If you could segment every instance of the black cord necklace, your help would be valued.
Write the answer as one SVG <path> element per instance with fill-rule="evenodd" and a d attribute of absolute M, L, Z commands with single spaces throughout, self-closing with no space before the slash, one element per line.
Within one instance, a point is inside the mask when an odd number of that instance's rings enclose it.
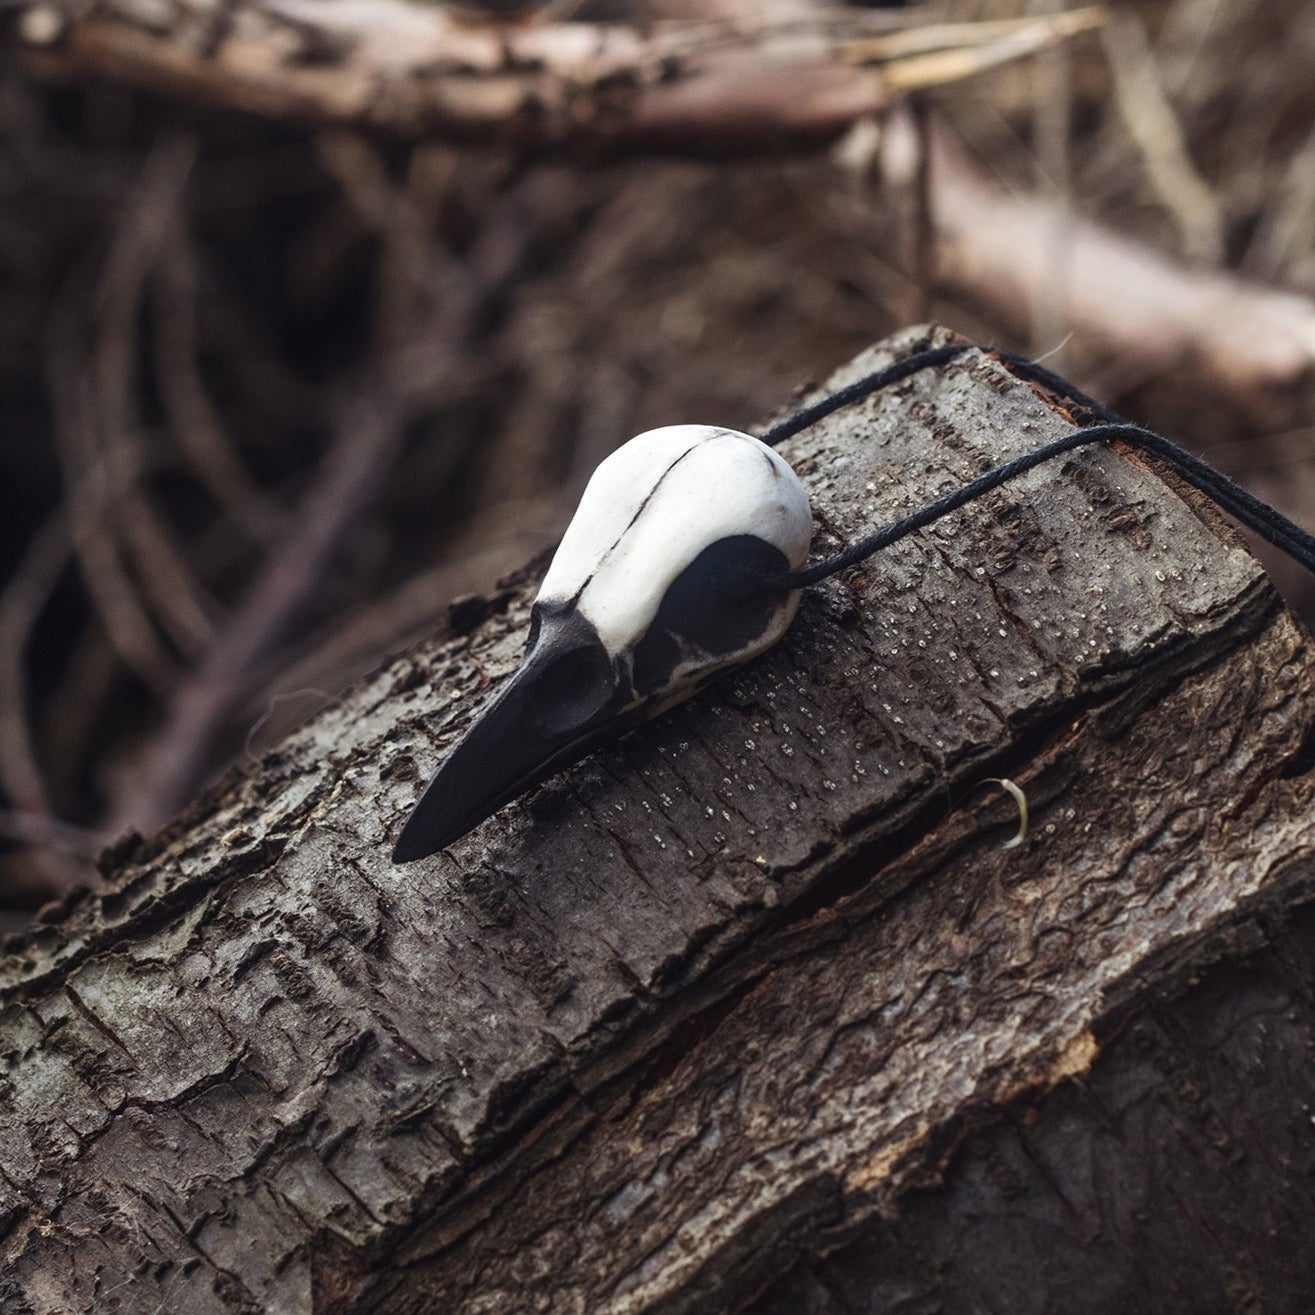
<path fill-rule="evenodd" d="M 980 475 L 958 489 L 854 542 L 833 556 L 805 566 L 787 577 L 785 586 L 795 589 L 814 584 L 866 559 L 1011 480 L 1056 457 L 1091 444 L 1117 441 L 1150 453 L 1172 467 L 1186 481 L 1212 499 L 1222 509 L 1315 574 L 1315 537 L 1199 458 L 1160 435 L 1126 421 L 1116 413 L 1077 390 L 1063 378 L 1024 357 L 1011 353 L 994 353 L 1023 378 L 1036 382 L 1086 409 L 1104 423 L 1073 431 Z M 767 429 L 759 436 L 764 443 L 774 446 L 843 408 L 924 370 L 940 366 L 973 349 L 971 344 L 956 344 L 917 352 L 863 378 Z"/>

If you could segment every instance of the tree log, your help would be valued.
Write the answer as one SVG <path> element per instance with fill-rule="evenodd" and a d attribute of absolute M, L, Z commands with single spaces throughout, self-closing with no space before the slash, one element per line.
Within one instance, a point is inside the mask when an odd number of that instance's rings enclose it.
<path fill-rule="evenodd" d="M 1300 1308 L 1315 1281 L 1312 1113 L 1315 1109 L 1315 917 L 1315 685 L 1309 641 L 1215 509 L 1134 455 L 1090 450 L 1039 471 L 809 595 L 787 639 L 749 667 L 544 786 L 432 861 L 400 870 L 388 861 L 392 836 L 434 762 L 518 659 L 538 567 L 509 580 L 476 630 L 404 653 L 247 770 L 228 776 L 159 836 L 128 839 L 106 858 L 107 886 L 58 907 L 0 963 L 0 1305 L 8 1311 L 543 1311 L 1044 1310 Z M 1069 427 L 1067 411 L 976 351 L 818 424 L 782 449 L 811 487 L 822 551 Z M 913 330 L 846 365 L 828 389 L 945 334 Z M 1026 841 L 1007 849 L 1018 815 L 994 777 L 1020 783 L 1032 818 Z"/>

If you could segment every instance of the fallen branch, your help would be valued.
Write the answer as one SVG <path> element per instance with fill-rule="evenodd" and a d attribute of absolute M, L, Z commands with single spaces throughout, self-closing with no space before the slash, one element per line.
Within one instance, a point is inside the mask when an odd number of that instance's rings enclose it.
<path fill-rule="evenodd" d="M 1089 374 L 1117 363 L 1125 378 L 1147 381 L 1169 375 L 1177 392 L 1224 403 L 1263 426 L 1276 427 L 1315 415 L 1310 389 L 1315 375 L 1315 299 L 1296 293 L 1281 291 L 1223 271 L 1188 268 L 1095 222 L 1074 217 L 1058 265 L 1054 259 L 1054 208 L 1041 199 L 1009 192 L 973 164 L 948 134 L 932 125 L 927 135 L 932 159 L 926 178 L 935 230 L 937 278 L 946 290 L 965 297 L 1026 342 L 1030 337 L 1032 310 L 1059 289 L 1075 357 Z M 923 149 L 910 118 L 892 115 L 883 138 L 882 168 L 885 179 L 911 187 L 918 185 Z"/>
<path fill-rule="evenodd" d="M 955 81 L 1050 47 L 1102 21 L 1099 8 L 1001 23 L 928 25 L 891 39 L 872 32 L 890 25 L 889 17 L 844 13 L 789 23 L 671 23 L 651 29 L 584 23 L 504 24 L 472 21 L 444 7 L 389 0 L 326 4 L 321 0 L 249 0 L 235 5 L 96 0 L 69 13 L 43 2 L 28 9 L 18 26 L 29 67 L 45 76 L 64 78 L 106 77 L 173 96 L 275 118 L 476 142 L 497 142 L 542 148 L 660 150 L 693 155 L 795 149 L 828 142 L 857 120 L 885 110 L 912 90 Z"/>

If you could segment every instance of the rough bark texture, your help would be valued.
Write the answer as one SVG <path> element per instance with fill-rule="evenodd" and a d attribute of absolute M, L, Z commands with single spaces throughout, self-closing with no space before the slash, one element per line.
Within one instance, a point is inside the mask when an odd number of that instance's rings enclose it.
<path fill-rule="evenodd" d="M 390 841 L 427 771 L 518 657 L 534 572 L 510 584 L 472 634 L 405 654 L 244 774 L 228 778 L 160 837 L 120 846 L 107 890 L 61 909 L 2 965 L 0 1239 L 5 1311 L 552 1311 L 1033 1310 L 1300 1308 L 1312 1282 L 1313 936 L 1315 687 L 1308 641 L 1220 517 L 1126 454 L 1092 451 L 1034 475 L 810 596 L 789 636 L 765 658 L 513 806 L 441 857 L 403 870 L 388 863 Z M 822 549 L 1068 427 L 1069 417 L 990 358 L 976 353 L 824 422 L 785 448 L 813 493 Z M 1026 845 L 1006 851 L 1016 814 L 992 776 L 1018 780 L 1033 812 Z M 832 387 L 929 338 L 913 331 L 839 371 Z"/>

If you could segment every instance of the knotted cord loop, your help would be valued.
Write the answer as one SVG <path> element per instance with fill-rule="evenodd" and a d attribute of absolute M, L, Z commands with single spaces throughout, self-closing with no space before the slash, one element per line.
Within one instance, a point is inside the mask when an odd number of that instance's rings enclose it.
<path fill-rule="evenodd" d="M 805 588 L 864 560 L 1038 466 L 1081 447 L 1115 440 L 1149 453 L 1172 467 L 1184 480 L 1211 498 L 1220 508 L 1315 574 L 1315 537 L 1202 460 L 1157 433 L 1132 424 L 1078 390 L 1061 377 L 1026 358 L 1009 353 L 998 353 L 999 358 L 1020 374 L 1088 410 L 1105 423 L 1073 431 L 978 476 L 948 494 L 868 535 L 831 557 L 805 566 L 784 581 L 789 589 Z M 773 446 L 842 408 L 923 370 L 944 364 L 972 349 L 968 343 L 917 352 L 840 390 L 763 432 L 761 440 Z"/>

